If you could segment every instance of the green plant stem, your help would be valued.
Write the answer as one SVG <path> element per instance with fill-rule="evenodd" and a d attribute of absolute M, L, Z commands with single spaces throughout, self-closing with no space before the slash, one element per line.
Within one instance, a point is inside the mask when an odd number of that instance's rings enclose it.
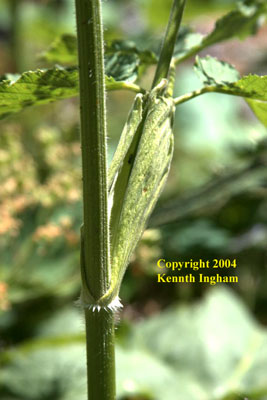
<path fill-rule="evenodd" d="M 139 93 L 146 94 L 146 90 L 138 85 L 133 83 L 125 82 L 121 81 L 115 81 L 111 83 L 110 82 L 107 88 L 108 91 L 123 90 L 127 90 L 131 91 L 135 93 Z"/>
<path fill-rule="evenodd" d="M 115 400 L 115 375 L 113 313 L 102 308 L 96 310 L 93 306 L 108 290 L 110 283 L 109 244 L 109 232 L 107 194 L 106 132 L 105 88 L 103 34 L 101 12 L 101 0 L 76 0 L 76 12 L 79 62 L 81 130 L 83 189 L 83 202 L 84 220 L 81 249 L 82 255 L 81 260 L 82 276 L 82 302 L 85 308 L 86 326 L 87 362 L 88 400 Z M 86 304 L 87 299 L 83 298 L 83 292 L 90 293 L 91 304 Z"/>
<path fill-rule="evenodd" d="M 86 284 L 92 296 L 97 300 L 105 294 L 109 286 L 109 248 L 107 202 L 107 175 L 106 152 L 106 122 L 105 99 L 105 88 L 103 44 L 103 37 L 101 15 L 101 0 L 76 0 L 79 65 L 80 89 L 81 135 L 82 157 L 83 189 L 84 231 L 84 252 Z"/>
<path fill-rule="evenodd" d="M 256 98 L 253 94 L 245 96 L 244 92 L 233 89 L 226 88 L 222 86 L 206 86 L 202 88 L 186 94 L 178 97 L 174 99 L 175 105 L 179 105 L 192 99 L 206 93 L 217 93 L 224 94 L 241 97 L 246 98 Z"/>
<path fill-rule="evenodd" d="M 87 360 L 87 373 L 90 380 L 88 378 L 88 400 L 115 400 L 115 372 L 114 335 L 114 316 L 112 311 L 103 309 L 99 311 L 93 311 L 89 309 L 85 309 L 86 325 Z"/>
<path fill-rule="evenodd" d="M 159 60 L 153 82 L 151 87 L 153 88 L 164 78 L 168 77 L 169 70 L 174 50 L 176 40 L 180 26 L 184 8 L 186 0 L 174 0 L 173 3 L 169 20 L 166 32 L 161 51 Z"/>

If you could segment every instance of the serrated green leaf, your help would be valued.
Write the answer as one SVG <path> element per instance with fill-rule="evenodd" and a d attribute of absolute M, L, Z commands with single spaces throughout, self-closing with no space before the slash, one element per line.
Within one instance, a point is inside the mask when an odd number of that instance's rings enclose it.
<path fill-rule="evenodd" d="M 137 54 L 133 53 L 124 53 L 118 51 L 118 52 L 107 54 L 105 56 L 105 71 L 106 75 L 112 77 L 118 81 L 123 81 L 132 82 L 136 81 L 138 75 L 138 71 L 140 60 Z"/>
<path fill-rule="evenodd" d="M 9 75 L 7 80 L 5 75 L 0 81 L 0 120 L 12 114 L 20 111 L 29 106 L 46 104 L 54 101 L 77 96 L 79 92 L 79 86 L 78 69 L 75 67 L 64 68 L 57 67 L 47 70 L 39 70 L 26 72 L 20 75 Z M 126 79 L 128 70 L 128 81 L 131 81 L 136 76 L 133 69 L 128 69 L 123 71 L 115 66 L 110 65 L 110 69 L 107 70 L 110 76 L 106 76 L 106 90 L 120 90 L 130 88 Z M 122 77 L 126 81 L 119 81 Z M 135 91 L 138 91 L 138 85 Z M 131 90 L 135 89 L 131 86 Z"/>
<path fill-rule="evenodd" d="M 111 76 L 118 81 L 134 82 L 138 78 L 140 71 L 140 69 L 147 65 L 155 64 L 157 61 L 157 57 L 153 52 L 149 51 L 140 51 L 136 46 L 134 42 L 126 40 L 115 40 L 106 48 L 105 55 L 105 72 L 107 76 Z"/>
<path fill-rule="evenodd" d="M 138 77 L 140 73 L 140 69 L 148 65 L 155 64 L 157 61 L 157 57 L 153 52 L 149 51 L 140 51 L 136 46 L 134 42 L 125 40 L 116 40 L 111 43 L 106 49 L 105 56 L 105 69 L 106 75 L 114 77 L 117 81 L 121 81 L 134 82 Z"/>
<path fill-rule="evenodd" d="M 230 83 L 235 82 L 240 78 L 239 72 L 230 64 L 226 62 L 222 61 L 210 56 L 205 57 L 201 58 L 197 56 L 194 67 L 197 74 L 202 81 L 206 85 L 222 85 L 226 84 L 226 85 Z"/>
<path fill-rule="evenodd" d="M 17 75 L 6 74 L 0 78 L 0 119 L 22 110 L 28 106 L 44 104 L 58 100 L 71 97 L 78 95 L 78 71 L 77 67 L 71 67 L 67 68 L 59 67 L 55 67 L 51 69 L 31 71 L 26 72 L 21 75 Z M 127 84 L 132 83 L 137 79 L 138 75 L 139 67 L 156 62 L 156 57 L 152 52 L 146 51 L 139 51 L 133 42 L 127 41 L 115 41 L 107 48 L 105 59 L 106 89 L 111 90 L 128 89 Z M 54 42 L 51 47 L 42 57 L 48 61 L 56 61 L 64 63 L 76 63 L 77 51 L 76 37 L 72 35 L 64 35 Z M 138 87 L 132 87 L 130 89 L 139 92 Z"/>
<path fill-rule="evenodd" d="M 158 59 L 155 53 L 149 50 L 140 50 L 134 42 L 130 40 L 114 40 L 107 46 L 105 50 L 106 54 L 113 54 L 116 52 L 120 52 L 126 54 L 137 54 L 142 64 L 154 64 L 156 63 Z"/>
<path fill-rule="evenodd" d="M 204 84 L 209 86 L 213 85 L 223 92 L 224 91 L 248 98 L 263 101 L 267 101 L 267 76 L 260 76 L 251 74 L 247 76 L 243 76 L 242 78 L 237 80 L 239 73 L 232 65 L 209 56 L 203 58 L 197 57 L 195 64 L 195 69 Z"/>
<path fill-rule="evenodd" d="M 239 74 L 234 67 L 227 63 L 218 60 L 209 56 L 204 58 L 196 57 L 195 69 L 198 75 L 204 84 L 205 85 L 210 86 L 210 91 L 224 93 L 244 97 L 256 116 L 263 124 L 267 126 L 267 76 L 249 75 L 239 79 Z"/>
<path fill-rule="evenodd" d="M 233 38 L 237 38 L 241 40 L 245 39 L 248 36 L 256 33 L 267 12 L 267 5 L 265 0 L 258 0 L 254 1 L 250 0 L 244 0 L 237 3 L 237 8 L 222 17 L 223 18 L 218 19 L 213 30 L 209 34 L 204 37 L 196 33 L 194 33 L 189 30 L 180 38 L 181 44 L 178 41 L 177 47 L 182 49 L 175 55 L 176 63 L 177 63 L 189 57 L 214 44 Z"/>
<path fill-rule="evenodd" d="M 258 119 L 267 127 L 267 76 L 251 75 L 244 77 L 235 84 L 240 90 L 244 90 L 251 93 L 251 98 L 246 100 L 252 110 Z"/>
<path fill-rule="evenodd" d="M 244 0 L 237 3 L 237 8 L 225 15 L 217 21 L 212 32 L 205 36 L 199 33 L 194 32 L 187 28 L 183 28 L 178 37 L 174 56 L 177 62 L 195 54 L 205 48 L 219 42 L 233 38 L 245 39 L 248 36 L 256 33 L 264 15 L 267 14 L 267 6 L 264 0 Z M 137 70 L 140 66 L 154 64 L 158 61 L 156 55 L 150 51 L 142 51 L 137 48 L 134 42 L 126 40 L 115 40 L 106 46 L 106 61 L 110 63 L 111 54 L 114 54 L 114 62 L 118 58 L 127 70 L 127 61 L 132 69 L 135 62 Z M 42 59 L 49 62 L 66 64 L 64 63 L 77 64 L 77 40 L 75 36 L 70 34 L 65 34 L 55 40 L 47 51 L 42 53 Z"/>
<path fill-rule="evenodd" d="M 254 100 L 249 100 L 248 98 L 247 102 L 257 118 L 267 127 L 267 102 L 265 102 Z"/>
<path fill-rule="evenodd" d="M 222 41 L 227 40 L 231 38 L 235 38 L 243 39 L 252 34 L 256 33 L 259 26 L 259 18 L 267 12 L 267 8 L 265 0 L 251 1 L 245 1 L 237 3 L 237 9 L 227 14 L 221 18 L 217 21 L 214 29 L 211 33 L 204 38 L 202 45 L 206 47 Z"/>
<path fill-rule="evenodd" d="M 25 72 L 17 80 L 3 80 L 0 84 L 0 117 L 1 119 L 13 113 L 20 111 L 25 108 L 34 105 L 45 104 L 60 99 L 72 97 L 78 95 L 78 73 L 77 68 L 70 68 L 66 69 L 60 68 L 54 68 L 46 71 L 41 70 Z"/>
<path fill-rule="evenodd" d="M 138 78 L 139 68 L 142 65 L 147 65 L 156 63 L 157 61 L 156 55 L 150 51 L 140 51 L 136 46 L 134 42 L 127 40 L 115 40 L 105 47 L 105 63 L 106 75 L 112 77 L 118 81 L 124 81 L 133 82 Z M 42 59 L 50 62 L 62 64 L 77 64 L 77 58 L 78 54 L 77 45 L 77 39 L 75 35 L 65 34 L 56 39 L 52 44 L 48 50 L 41 55 Z"/>

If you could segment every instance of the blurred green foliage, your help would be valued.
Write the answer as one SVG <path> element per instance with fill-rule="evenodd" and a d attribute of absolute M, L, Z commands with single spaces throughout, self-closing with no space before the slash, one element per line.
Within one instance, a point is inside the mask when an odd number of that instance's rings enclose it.
<path fill-rule="evenodd" d="M 239 400 L 242 395 L 251 398 L 267 400 L 267 389 L 265 375 L 265 368 L 267 360 L 267 333 L 261 329 L 249 315 L 243 305 L 230 291 L 223 288 L 210 291 L 208 296 L 198 305 L 173 307 L 166 312 L 135 324 L 126 330 L 119 332 L 116 351 L 117 357 L 117 380 L 118 398 L 142 399 L 171 400 L 179 398 L 192 400 L 225 399 Z M 84 339 L 79 311 L 65 307 L 58 313 L 47 319 L 45 324 L 40 324 L 36 338 L 2 354 L 0 359 L 3 366 L 0 382 L 2 386 L 2 398 L 11 400 L 32 399 L 86 399 Z"/>
<path fill-rule="evenodd" d="M 196 400 L 236 400 L 244 398 L 266 400 L 267 337 L 265 329 L 254 320 L 267 324 L 267 245 L 267 187 L 266 164 L 267 155 L 266 132 L 242 100 L 218 94 L 208 94 L 178 107 L 175 120 L 175 153 L 170 176 L 157 210 L 151 218 L 150 225 L 136 251 L 124 280 L 121 295 L 125 308 L 118 324 L 117 343 L 118 396 L 122 400 Z M 70 400 L 83 399 L 85 394 L 85 370 L 83 326 L 81 314 L 73 304 L 78 299 L 80 287 L 79 254 L 79 229 L 82 218 L 81 191 L 81 171 L 77 99 L 29 109 L 1 123 L 0 148 L 0 366 L 0 400 Z M 21 48 L 14 62 L 10 48 L 10 27 L 12 23 L 8 1 L 0 2 L 0 37 L 1 73 L 14 73 L 47 65 L 38 56 L 62 33 L 74 33 L 73 1 L 24 1 L 19 2 L 19 21 L 16 47 Z M 156 0 L 114 1 L 103 2 L 107 40 L 129 38 L 146 48 L 153 42 L 158 46 L 169 10 L 169 3 Z M 173 260 L 228 258 L 237 260 L 238 285 L 220 288 L 194 284 L 159 285 L 156 281 L 156 261 L 162 257 Z M 209 53 L 234 64 L 244 73 L 261 71 L 266 74 L 266 26 L 256 36 L 244 43 L 239 41 L 214 46 Z M 218 0 L 200 1 L 188 0 L 186 22 L 204 32 L 211 30 L 216 17 L 237 2 Z M 114 150 L 133 97 L 127 92 L 108 92 L 109 160 Z M 195 89 L 199 84 L 190 61 L 178 69 L 176 96 Z M 153 76 L 149 67 L 142 79 L 143 86 L 148 88 Z"/>

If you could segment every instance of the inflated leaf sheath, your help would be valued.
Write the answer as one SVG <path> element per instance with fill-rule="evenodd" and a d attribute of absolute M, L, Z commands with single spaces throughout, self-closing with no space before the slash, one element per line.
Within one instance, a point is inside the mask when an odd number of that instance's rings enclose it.
<path fill-rule="evenodd" d="M 173 153 L 173 135 L 172 128 L 175 108 L 172 97 L 165 97 L 161 95 L 161 84 L 152 91 L 148 98 L 143 97 L 143 116 L 138 125 L 135 134 L 120 168 L 117 173 L 117 177 L 114 186 L 113 200 L 113 205 L 111 213 L 111 255 L 112 277 L 112 286 L 118 288 L 114 291 L 117 292 L 131 255 L 137 244 L 145 228 L 148 219 L 156 203 L 167 178 Z M 125 140 L 122 134 L 121 141 Z M 136 117 L 134 121 L 136 125 Z"/>
<path fill-rule="evenodd" d="M 107 307 L 117 298 L 122 278 L 127 267 L 130 257 L 136 246 L 145 228 L 148 219 L 158 199 L 167 178 L 173 153 L 173 134 L 172 130 L 175 108 L 173 98 L 162 95 L 167 85 L 167 80 L 163 81 L 147 95 L 138 94 L 136 98 L 123 131 L 109 170 L 109 197 L 110 219 L 111 249 L 110 259 L 111 265 L 111 285 L 108 291 L 102 298 L 97 300 L 96 305 Z M 84 303 L 89 304 L 93 301 L 90 293 L 83 292 L 82 299 Z"/>

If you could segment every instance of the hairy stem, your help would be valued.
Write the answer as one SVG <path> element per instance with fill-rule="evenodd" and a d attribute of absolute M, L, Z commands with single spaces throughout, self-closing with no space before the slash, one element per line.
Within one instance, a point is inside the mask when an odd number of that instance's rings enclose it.
<path fill-rule="evenodd" d="M 83 195 L 84 224 L 82 231 L 81 259 L 82 277 L 82 301 L 85 308 L 86 326 L 87 361 L 88 393 L 88 400 L 115 400 L 115 377 L 113 312 L 102 307 L 95 308 L 99 300 L 108 290 L 110 283 L 109 244 L 109 233 L 107 191 L 106 135 L 105 85 L 104 64 L 103 35 L 100 0 L 76 0 L 76 11 L 78 46 L 79 64 L 80 92 L 81 143 L 82 151 Z M 89 297 L 83 299 L 83 293 L 90 293 Z"/>
<path fill-rule="evenodd" d="M 166 32 L 161 51 L 159 60 L 153 82 L 152 87 L 153 88 L 164 78 L 168 78 L 169 69 L 174 50 L 176 40 L 180 26 L 184 8 L 186 0 L 174 0 L 173 3 Z"/>
<path fill-rule="evenodd" d="M 106 124 L 105 101 L 105 87 L 103 53 L 103 38 L 101 16 L 101 0 L 76 0 L 79 65 L 80 85 L 81 138 L 82 152 L 83 196 L 84 224 L 84 252 L 86 284 L 91 294 L 96 300 L 103 296 L 109 287 L 109 254 L 108 231 L 107 198 L 107 176 L 106 153 Z"/>
<path fill-rule="evenodd" d="M 115 400 L 115 377 L 114 373 L 115 369 L 114 338 L 114 316 L 112 311 L 103 309 L 99 311 L 93 311 L 90 309 L 85 309 L 86 325 L 87 360 L 88 382 L 88 400 Z"/>
<path fill-rule="evenodd" d="M 127 90 L 131 91 L 135 93 L 140 93 L 145 94 L 146 92 L 146 90 L 138 85 L 133 83 L 122 81 L 119 82 L 115 81 L 111 83 L 110 83 L 107 89 L 108 91 L 123 90 Z"/>

